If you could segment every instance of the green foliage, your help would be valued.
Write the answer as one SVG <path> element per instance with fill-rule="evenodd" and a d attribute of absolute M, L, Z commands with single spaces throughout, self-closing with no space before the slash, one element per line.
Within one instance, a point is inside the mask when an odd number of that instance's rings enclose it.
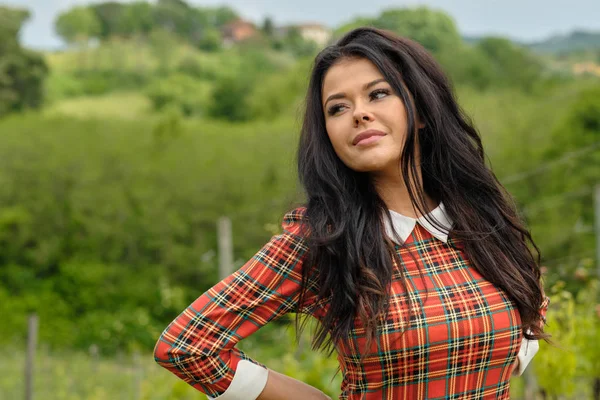
<path fill-rule="evenodd" d="M 587 356 L 578 358 L 579 365 L 578 370 L 579 374 L 589 379 L 600 379 L 600 348 L 597 343 L 600 343 L 600 304 L 598 301 L 600 298 L 600 281 L 596 279 L 589 281 L 586 285 L 577 295 L 577 302 L 580 306 L 575 320 L 578 331 L 577 350 L 577 354 L 584 354 Z"/>
<path fill-rule="evenodd" d="M 575 295 L 565 289 L 565 282 L 559 280 L 550 290 L 551 304 L 547 317 L 547 331 L 552 334 L 553 345 L 543 346 L 534 359 L 539 382 L 545 394 L 553 397 L 558 396 L 570 395 L 574 398 L 591 398 L 592 381 L 600 377 L 600 353 L 597 345 L 600 338 L 600 305 L 598 301 L 600 294 L 599 280 L 595 279 L 590 281 Z M 577 377 L 580 383 L 577 385 Z M 581 385 L 582 380 L 585 384 Z"/>
<path fill-rule="evenodd" d="M 43 84 L 48 71 L 47 67 L 41 56 L 31 51 L 23 49 L 8 53 L 0 54 L 0 116 L 10 112 L 40 108 L 43 102 Z"/>
<path fill-rule="evenodd" d="M 119 37 L 136 38 L 149 38 L 152 31 L 165 31 L 178 39 L 200 48 L 214 51 L 220 47 L 221 41 L 219 29 L 226 23 L 237 18 L 237 13 L 229 7 L 224 6 L 214 7 L 195 7 L 182 0 L 161 0 L 155 3 L 140 0 L 128 3 L 113 1 L 97 2 L 86 6 L 73 7 L 59 15 L 55 22 L 55 27 L 60 36 L 69 44 L 86 43 L 91 39 L 95 38 L 106 41 Z"/>
<path fill-rule="evenodd" d="M 65 99 L 85 95 L 85 89 L 82 81 L 71 74 L 56 72 L 51 71 L 49 76 L 45 83 L 45 92 L 48 103 L 54 103 Z"/>
<path fill-rule="evenodd" d="M 67 352 L 43 347 L 38 351 L 36 359 L 35 392 L 48 394 L 43 398 L 50 400 L 92 399 L 99 400 L 108 400 L 126 398 L 137 398 L 145 400 L 170 400 L 197 399 L 201 393 L 156 364 L 150 352 L 141 352 L 134 350 L 128 353 L 119 353 L 115 356 L 108 356 L 94 345 L 84 350 Z M 302 335 L 299 347 L 296 343 L 293 327 L 269 324 L 247 339 L 241 342 L 240 346 L 248 355 L 275 370 L 305 382 L 321 390 L 333 398 L 338 398 L 340 393 L 341 373 L 334 377 L 337 364 L 335 357 L 326 358 L 322 354 L 314 352 L 307 347 L 308 335 Z M 9 398 L 23 398 L 22 369 L 13 367 L 24 363 L 24 352 L 7 351 L 7 355 L 0 365 L 0 387 Z M 265 347 L 265 340 L 271 344 Z"/>
<path fill-rule="evenodd" d="M 590 50 L 599 50 L 600 33 L 596 32 L 581 30 L 575 30 L 567 35 L 558 35 L 539 42 L 529 44 L 528 47 L 529 47 L 537 52 L 558 53 L 557 54 L 563 53 L 563 54 L 567 53 Z"/>
<path fill-rule="evenodd" d="M 218 50 L 221 48 L 222 40 L 222 36 L 219 30 L 212 28 L 205 28 L 202 34 L 202 36 L 198 43 L 198 48 L 205 51 L 213 52 Z"/>
<path fill-rule="evenodd" d="M 210 116 L 234 122 L 248 120 L 251 116 L 250 109 L 248 105 L 248 95 L 251 89 L 252 84 L 249 80 L 242 76 L 222 77 L 215 85 L 212 94 L 211 104 L 209 111 Z"/>
<path fill-rule="evenodd" d="M 8 7 L 0 5 L 0 54 L 7 51 L 10 48 L 17 46 L 19 33 L 23 25 L 30 17 L 30 13 L 28 10 L 19 8 Z"/>
<path fill-rule="evenodd" d="M 561 394 L 572 395 L 576 388 L 574 379 L 577 371 L 577 355 L 575 347 L 578 337 L 578 332 L 575 317 L 576 304 L 571 293 L 563 290 L 560 283 L 552 287 L 550 294 L 552 308 L 547 314 L 547 331 L 552 334 L 552 339 L 558 346 L 541 350 L 536 354 L 535 361 L 539 384 L 548 394 L 553 395 Z"/>
<path fill-rule="evenodd" d="M 89 5 L 87 8 L 94 13 L 99 24 L 100 28 L 96 35 L 102 39 L 106 39 L 115 34 L 118 33 L 121 26 L 121 19 L 127 7 L 123 3 L 115 1 L 109 1 Z M 144 17 L 143 13 L 140 17 Z M 140 7 L 137 5 L 136 9 Z"/>
<path fill-rule="evenodd" d="M 307 40 L 302 37 L 299 30 L 295 27 L 288 28 L 288 30 L 281 44 L 282 48 L 288 50 L 298 57 L 304 57 L 312 55 L 315 55 L 318 49 L 316 43 L 310 40 Z"/>
<path fill-rule="evenodd" d="M 205 82 L 197 80 L 187 75 L 176 74 L 157 81 L 149 87 L 147 94 L 152 104 L 154 109 L 160 111 L 173 106 L 186 116 L 199 116 L 206 115 L 209 109 L 211 102 L 211 85 Z"/>
<path fill-rule="evenodd" d="M 290 163 L 293 137 L 289 123 L 273 121 L 243 126 L 207 122 L 188 124 L 167 115 L 157 121 L 146 119 L 142 121 L 80 120 L 29 116 L 7 118 L 0 124 L 0 183 L 0 289 L 0 298 L 12 298 L 1 306 L 11 307 L 0 329 L 2 338 L 24 337 L 25 317 L 29 311 L 36 311 L 42 319 L 40 341 L 56 347 L 73 346 L 84 349 L 94 343 L 107 353 L 141 346 L 149 352 L 159 333 L 159 328 L 217 280 L 215 222 L 220 215 L 230 215 L 235 229 L 234 243 L 240 260 L 249 258 L 272 233 L 262 226 L 281 219 L 295 186 Z M 255 156 L 268 161 L 256 164 Z"/>
<path fill-rule="evenodd" d="M 462 44 L 453 48 L 446 48 L 441 50 L 436 56 L 437 61 L 438 61 L 455 84 L 472 87 L 480 91 L 488 90 L 494 86 L 497 79 L 494 73 L 493 65 L 490 59 L 480 50 L 476 48 Z"/>
<path fill-rule="evenodd" d="M 151 33 L 149 39 L 151 45 L 159 62 L 161 72 L 165 72 L 169 70 L 172 63 L 172 59 L 177 47 L 177 37 L 172 33 L 163 29 L 154 29 Z"/>
<path fill-rule="evenodd" d="M 268 78 L 270 73 L 275 72 L 280 68 L 265 52 L 250 45 L 234 49 L 235 53 L 241 62 L 239 66 L 230 74 L 224 74 L 220 77 L 214 83 L 209 114 L 211 117 L 233 121 L 245 121 L 250 119 L 253 115 L 253 107 L 251 103 L 251 98 L 253 89 L 260 86 L 261 83 Z M 260 101 L 259 97 L 256 101 Z"/>
<path fill-rule="evenodd" d="M 490 37 L 482 40 L 477 43 L 476 48 L 491 61 L 492 72 L 495 77 L 495 83 L 500 86 L 511 85 L 519 87 L 526 91 L 532 91 L 536 84 L 540 79 L 543 68 L 541 62 L 525 49 L 517 46 L 507 39 Z"/>
<path fill-rule="evenodd" d="M 564 89 L 553 89 L 556 93 L 539 106 L 539 121 L 524 129 L 524 136 L 520 139 L 519 147 L 529 148 L 529 158 L 544 166 L 535 173 L 521 177 L 517 190 L 513 189 L 522 203 L 533 232 L 538 235 L 546 264 L 567 282 L 568 291 L 576 292 L 582 284 L 575 277 L 576 268 L 593 269 L 595 243 L 594 230 L 593 189 L 600 180 L 600 170 L 594 166 L 600 165 L 600 127 L 597 122 L 600 109 L 600 86 L 585 87 L 572 93 Z M 562 107 L 553 113 L 545 108 L 551 100 L 555 105 L 560 103 Z M 535 170 L 534 166 L 522 170 Z M 532 132 L 539 132 L 537 136 L 532 136 Z"/>
<path fill-rule="evenodd" d="M 101 95 L 113 91 L 120 90 L 137 89 L 145 87 L 149 82 L 151 78 L 146 75 L 141 73 L 122 71 L 123 72 L 107 71 L 82 71 L 73 75 L 79 82 L 79 86 L 83 95 Z"/>
<path fill-rule="evenodd" d="M 144 36 L 148 35 L 152 30 L 154 26 L 154 19 L 152 5 L 145 1 L 137 1 L 125 5 L 118 22 L 116 30 L 119 34 L 128 37 L 139 35 Z"/>
<path fill-rule="evenodd" d="M 98 15 L 91 8 L 84 6 L 77 6 L 59 15 L 55 22 L 56 31 L 61 38 L 70 44 L 81 43 L 85 44 L 92 38 L 96 37 L 101 34 L 104 28 L 103 21 L 99 20 Z"/>
<path fill-rule="evenodd" d="M 264 18 L 261 28 L 261 31 L 268 37 L 272 37 L 274 34 L 275 30 L 275 26 L 272 18 L 268 16 Z"/>
<path fill-rule="evenodd" d="M 432 52 L 437 53 L 445 49 L 460 47 L 462 40 L 460 36 L 456 25 L 452 18 L 445 12 L 433 10 L 427 7 L 422 7 L 398 9 L 392 9 L 382 12 L 375 22 L 376 26 L 393 31 L 398 34 L 405 36 L 417 41 Z"/>
<path fill-rule="evenodd" d="M 228 6 L 218 6 L 212 7 L 197 8 L 205 17 L 207 22 L 215 27 L 219 28 L 226 24 L 239 18 L 238 14 L 235 10 Z"/>
<path fill-rule="evenodd" d="M 153 118 L 153 112 L 150 101 L 143 93 L 135 92 L 115 92 L 107 95 L 97 96 L 82 96 L 66 100 L 58 101 L 44 109 L 43 115 L 50 116 L 58 116 L 85 119 L 100 119 L 104 118 L 121 119 L 126 119 Z"/>
<path fill-rule="evenodd" d="M 308 84 L 308 78 L 310 71 L 310 60 L 306 59 L 297 63 L 293 68 L 283 74 L 275 74 L 265 78 L 258 86 L 257 84 L 249 97 L 248 104 L 253 118 L 262 119 L 269 119 L 279 115 L 293 115 L 299 111 L 300 102 L 305 94 Z"/>
<path fill-rule="evenodd" d="M 30 15 L 26 10 L 0 7 L 0 117 L 12 112 L 40 108 L 44 99 L 43 86 L 44 80 L 48 72 L 47 65 L 39 54 L 21 47 L 18 41 L 18 34 L 22 25 Z"/>
<path fill-rule="evenodd" d="M 378 27 L 376 18 L 356 17 L 350 21 L 341 25 L 334 30 L 333 35 L 334 39 L 338 39 L 346 33 L 356 28 L 367 26 L 373 26 Z"/>

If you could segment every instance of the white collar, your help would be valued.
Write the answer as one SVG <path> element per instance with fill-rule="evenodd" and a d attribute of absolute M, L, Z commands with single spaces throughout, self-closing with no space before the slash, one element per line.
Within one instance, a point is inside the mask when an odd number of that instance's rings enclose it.
<path fill-rule="evenodd" d="M 391 210 L 389 210 L 391 215 L 392 223 L 401 240 L 405 242 L 414 229 L 417 222 L 434 236 L 445 243 L 448 241 L 448 235 L 453 223 L 446 213 L 444 205 L 440 202 L 439 206 L 427 214 L 427 217 L 439 223 L 444 229 L 440 230 L 439 228 L 428 221 L 424 215 L 416 219 L 411 217 L 406 216 Z M 387 218 L 384 218 L 384 222 L 387 235 L 393 240 L 394 237 Z"/>

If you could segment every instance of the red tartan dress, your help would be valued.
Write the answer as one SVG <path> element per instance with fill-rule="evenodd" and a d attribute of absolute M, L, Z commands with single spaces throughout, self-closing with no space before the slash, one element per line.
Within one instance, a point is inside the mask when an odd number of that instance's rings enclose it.
<path fill-rule="evenodd" d="M 361 363 L 360 352 L 365 350 L 365 333 L 358 318 L 346 341 L 336 344 L 343 378 L 340 399 L 350 400 L 418 399 L 509 399 L 510 378 L 517 355 L 521 361 L 520 374 L 537 349 L 537 340 L 525 356 L 519 311 L 505 292 L 484 279 L 468 261 L 460 243 L 447 234 L 451 225 L 441 203 L 430 215 L 447 229 L 438 229 L 424 217 L 414 219 L 392 212 L 393 226 L 406 246 L 395 246 L 402 263 L 394 263 L 388 319 L 381 322 L 381 333 Z M 264 365 L 252 359 L 234 346 L 269 322 L 289 312 L 301 312 L 319 319 L 326 313 L 328 303 L 316 301 L 317 279 L 309 281 L 307 299 L 299 305 L 300 280 L 307 248 L 301 234 L 301 224 L 305 208 L 298 208 L 285 215 L 283 222 L 283 233 L 275 236 L 242 267 L 201 295 L 164 330 L 155 347 L 155 358 L 158 363 L 212 399 L 227 400 L 255 400 L 266 384 L 268 373 Z M 414 311 L 412 324 L 408 327 L 409 310 L 405 291 L 400 280 L 400 269 L 404 273 L 409 295 L 418 308 Z M 539 311 L 545 317 L 550 298 L 546 297 Z M 392 237 L 390 227 L 386 225 L 387 233 Z"/>

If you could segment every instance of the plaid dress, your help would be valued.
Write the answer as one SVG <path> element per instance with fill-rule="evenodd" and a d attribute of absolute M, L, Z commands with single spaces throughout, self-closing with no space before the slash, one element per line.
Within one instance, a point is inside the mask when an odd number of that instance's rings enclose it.
<path fill-rule="evenodd" d="M 388 319 L 380 321 L 381 335 L 373 342 L 361 363 L 360 352 L 365 350 L 365 332 L 358 317 L 346 341 L 335 343 L 343 377 L 340 399 L 355 400 L 412 399 L 509 399 L 509 385 L 514 363 L 522 343 L 521 319 L 516 306 L 506 293 L 483 278 L 469 263 L 458 240 L 441 235 L 424 220 L 420 219 L 406 230 L 405 246 L 395 246 L 402 262 L 394 264 Z M 266 383 L 266 367 L 237 349 L 236 344 L 269 322 L 289 312 L 301 312 L 319 319 L 327 312 L 328 302 L 316 301 L 318 271 L 312 272 L 305 301 L 299 305 L 299 294 L 303 262 L 308 250 L 302 237 L 301 224 L 305 208 L 298 208 L 285 215 L 283 222 L 283 233 L 275 236 L 242 267 L 200 296 L 165 329 L 155 346 L 155 358 L 158 363 L 209 397 L 225 400 L 256 399 Z M 410 327 L 407 294 L 415 306 Z M 539 312 L 545 317 L 549 300 L 546 296 Z M 400 283 L 400 269 L 404 272 L 408 293 Z"/>

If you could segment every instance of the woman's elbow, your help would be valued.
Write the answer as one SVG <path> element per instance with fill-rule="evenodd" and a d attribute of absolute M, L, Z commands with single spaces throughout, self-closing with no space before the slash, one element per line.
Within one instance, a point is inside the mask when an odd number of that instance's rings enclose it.
<path fill-rule="evenodd" d="M 169 359 L 169 353 L 168 348 L 162 340 L 162 334 L 161 336 L 155 344 L 153 354 L 155 362 L 159 363 L 160 364 L 164 361 Z"/>

